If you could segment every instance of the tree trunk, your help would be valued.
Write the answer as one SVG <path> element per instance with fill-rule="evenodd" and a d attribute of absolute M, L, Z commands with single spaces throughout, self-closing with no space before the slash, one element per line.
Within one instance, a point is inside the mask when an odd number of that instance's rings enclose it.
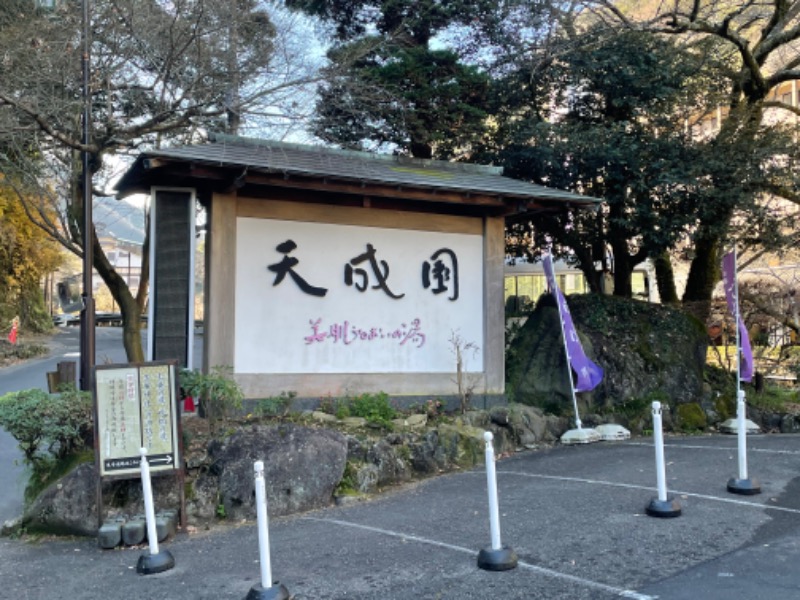
<path fill-rule="evenodd" d="M 614 260 L 614 271 L 613 275 L 614 283 L 614 288 L 613 295 L 628 298 L 632 298 L 632 287 L 631 276 L 634 265 L 634 263 L 628 253 L 627 242 L 626 238 L 619 241 L 612 241 L 611 244 Z"/>
<path fill-rule="evenodd" d="M 94 265 L 96 270 L 108 287 L 113 297 L 119 306 L 123 324 L 123 342 L 128 362 L 133 363 L 139 363 L 144 362 L 144 355 L 141 336 L 141 305 L 132 295 L 126 282 L 111 265 L 101 247 L 96 235 L 94 235 Z M 142 277 L 140 281 L 140 286 L 145 285 Z"/>
<path fill-rule="evenodd" d="M 123 343 L 129 363 L 140 363 L 145 361 L 144 353 L 142 345 L 141 328 L 141 310 L 131 295 L 127 292 L 126 296 L 130 297 L 130 302 L 120 303 L 120 308 L 123 319 Z"/>
<path fill-rule="evenodd" d="M 573 250 L 578 260 L 578 265 L 589 287 L 590 292 L 599 294 L 602 293 L 601 284 L 601 273 L 596 270 L 594 266 L 594 262 L 591 250 L 579 245 L 575 245 Z"/>
<path fill-rule="evenodd" d="M 720 277 L 719 252 L 721 242 L 719 236 L 707 232 L 696 239 L 694 245 L 695 255 L 692 261 L 685 291 L 682 300 L 684 308 L 703 322 L 708 319 L 713 291 Z"/>
<path fill-rule="evenodd" d="M 676 289 L 673 270 L 670 256 L 668 252 L 664 252 L 653 260 L 655 268 L 656 283 L 659 294 L 660 300 L 662 304 L 679 304 L 680 301 Z"/>

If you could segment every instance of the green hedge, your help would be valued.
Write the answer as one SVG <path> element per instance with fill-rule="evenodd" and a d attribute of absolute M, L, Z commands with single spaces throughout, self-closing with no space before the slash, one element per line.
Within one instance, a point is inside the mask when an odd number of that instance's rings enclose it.
<path fill-rule="evenodd" d="M 0 425 L 19 442 L 20 447 L 28 461 L 33 462 L 40 458 L 52 457 L 56 459 L 61 459 L 80 450 L 90 444 L 92 428 L 92 402 L 91 393 L 78 391 L 73 387 L 69 387 L 56 394 L 50 394 L 38 389 L 33 389 L 10 393 L 0 397 Z"/>

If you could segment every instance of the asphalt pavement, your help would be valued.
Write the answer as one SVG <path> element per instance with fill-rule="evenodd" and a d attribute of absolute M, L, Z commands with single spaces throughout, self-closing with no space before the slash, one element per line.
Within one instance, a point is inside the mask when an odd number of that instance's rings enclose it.
<path fill-rule="evenodd" d="M 617 598 L 687 600 L 741 599 L 780 600 L 800 597 L 800 481 L 798 474 L 800 435 L 748 436 L 749 475 L 761 482 L 762 494 L 742 497 L 725 491 L 728 479 L 738 474 L 736 436 L 666 437 L 667 491 L 681 503 L 682 515 L 666 520 L 645 515 L 645 508 L 656 495 L 655 452 L 650 438 L 522 452 L 496 463 L 502 542 L 516 551 L 520 561 L 515 569 L 498 573 L 477 568 L 478 550 L 491 545 L 485 473 L 482 468 L 440 476 L 391 491 L 368 501 L 272 520 L 269 528 L 272 572 L 296 599 L 517 599 L 572 600 Z M 74 599 L 245 599 L 260 577 L 256 523 L 245 522 L 183 532 L 160 546 L 174 555 L 175 568 L 159 574 L 137 575 L 136 564 L 147 548 L 101 550 L 93 539 L 30 541 L 0 539 L 0 597 L 17 600 Z"/>

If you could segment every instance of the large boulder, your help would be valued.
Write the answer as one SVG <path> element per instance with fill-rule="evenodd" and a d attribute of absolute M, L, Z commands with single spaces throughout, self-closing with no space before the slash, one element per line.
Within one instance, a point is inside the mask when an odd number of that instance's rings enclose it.
<path fill-rule="evenodd" d="M 22 524 L 27 530 L 51 534 L 92 536 L 97 534 L 97 472 L 94 463 L 83 463 L 42 491 L 26 509 L 23 515 Z M 144 505 L 141 481 L 138 477 L 126 480 L 113 480 L 104 482 L 101 489 L 105 514 L 116 513 L 122 515 L 143 514 Z M 179 507 L 179 491 L 175 478 L 170 475 L 153 475 L 152 480 L 153 496 L 156 510 Z"/>
<path fill-rule="evenodd" d="M 603 381 L 591 392 L 578 394 L 578 399 L 584 410 L 610 409 L 636 401 L 657 399 L 674 404 L 703 401 L 703 369 L 708 337 L 703 325 L 692 316 L 666 306 L 614 297 L 592 294 L 570 296 L 567 301 L 586 355 L 604 369 Z M 557 306 L 551 296 L 545 294 L 512 341 L 507 368 L 507 383 L 512 401 L 542 407 L 548 412 L 569 413 L 573 407 Z"/>
<path fill-rule="evenodd" d="M 235 519 L 255 519 L 254 461 L 264 461 L 266 488 L 270 514 L 276 516 L 291 514 L 325 506 L 331 503 L 334 491 L 343 476 L 347 455 L 347 439 L 336 431 L 283 424 L 278 426 L 259 425 L 240 429 L 224 441 L 211 443 L 208 450 L 208 463 L 197 469 L 196 476 L 188 478 L 186 499 L 188 520 L 193 523 L 206 522 L 223 515 Z M 84 463 L 48 487 L 32 502 L 23 515 L 22 525 L 29 530 L 55 534 L 97 536 L 96 470 L 93 463 Z M 129 516 L 145 512 L 140 478 L 104 482 L 102 487 L 104 516 Z M 171 475 L 159 475 L 152 478 L 155 510 L 174 509 L 180 506 L 178 481 Z"/>
<path fill-rule="evenodd" d="M 218 502 L 227 517 L 235 519 L 255 518 L 254 461 L 264 461 L 268 505 L 271 515 L 280 516 L 322 507 L 331 503 L 336 486 L 342 478 L 347 458 L 347 439 L 340 433 L 332 430 L 316 429 L 289 424 L 282 424 L 277 426 L 256 425 L 238 430 L 223 442 L 216 442 L 209 447 L 209 454 L 212 464 L 208 472 L 198 478 L 197 489 L 210 486 L 203 479 L 218 478 Z"/>
<path fill-rule="evenodd" d="M 23 525 L 30 530 L 65 535 L 94 535 L 97 531 L 96 491 L 97 475 L 94 464 L 86 463 L 81 465 L 64 477 L 44 490 L 26 510 L 23 519 Z"/>

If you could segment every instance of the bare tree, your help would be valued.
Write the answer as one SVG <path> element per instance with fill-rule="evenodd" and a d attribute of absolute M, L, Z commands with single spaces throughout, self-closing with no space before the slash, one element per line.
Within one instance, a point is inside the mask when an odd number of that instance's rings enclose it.
<path fill-rule="evenodd" d="M 94 196 L 107 196 L 112 180 L 123 169 L 127 158 L 146 147 L 199 141 L 208 130 L 285 131 L 304 116 L 297 108 L 317 77 L 308 53 L 297 52 L 298 36 L 292 33 L 300 18 L 282 11 L 278 2 L 249 0 L 84 0 L 91 2 L 91 77 L 88 90 L 92 129 L 89 144 L 82 142 L 81 27 L 82 11 L 78 2 L 57 2 L 55 9 L 38 9 L 35 2 L 15 0 L 0 7 L 0 169 L 15 186 L 30 218 L 73 253 L 82 257 L 85 236 L 91 235 L 95 268 L 109 288 L 123 315 L 125 347 L 129 361 L 143 361 L 139 321 L 147 297 L 149 239 L 144 241 L 141 280 L 135 297 L 100 247 L 95 232 L 83 232 L 83 196 L 81 152 L 88 152 Z"/>
<path fill-rule="evenodd" d="M 449 341 L 451 347 L 451 351 L 454 355 L 456 360 L 456 376 L 452 381 L 456 384 L 459 400 L 461 413 L 464 414 L 471 408 L 471 400 L 474 394 L 474 390 L 480 382 L 480 376 L 474 373 L 469 373 L 466 366 L 467 360 L 470 356 L 474 358 L 480 350 L 476 343 L 464 339 L 458 331 L 452 331 Z"/>

